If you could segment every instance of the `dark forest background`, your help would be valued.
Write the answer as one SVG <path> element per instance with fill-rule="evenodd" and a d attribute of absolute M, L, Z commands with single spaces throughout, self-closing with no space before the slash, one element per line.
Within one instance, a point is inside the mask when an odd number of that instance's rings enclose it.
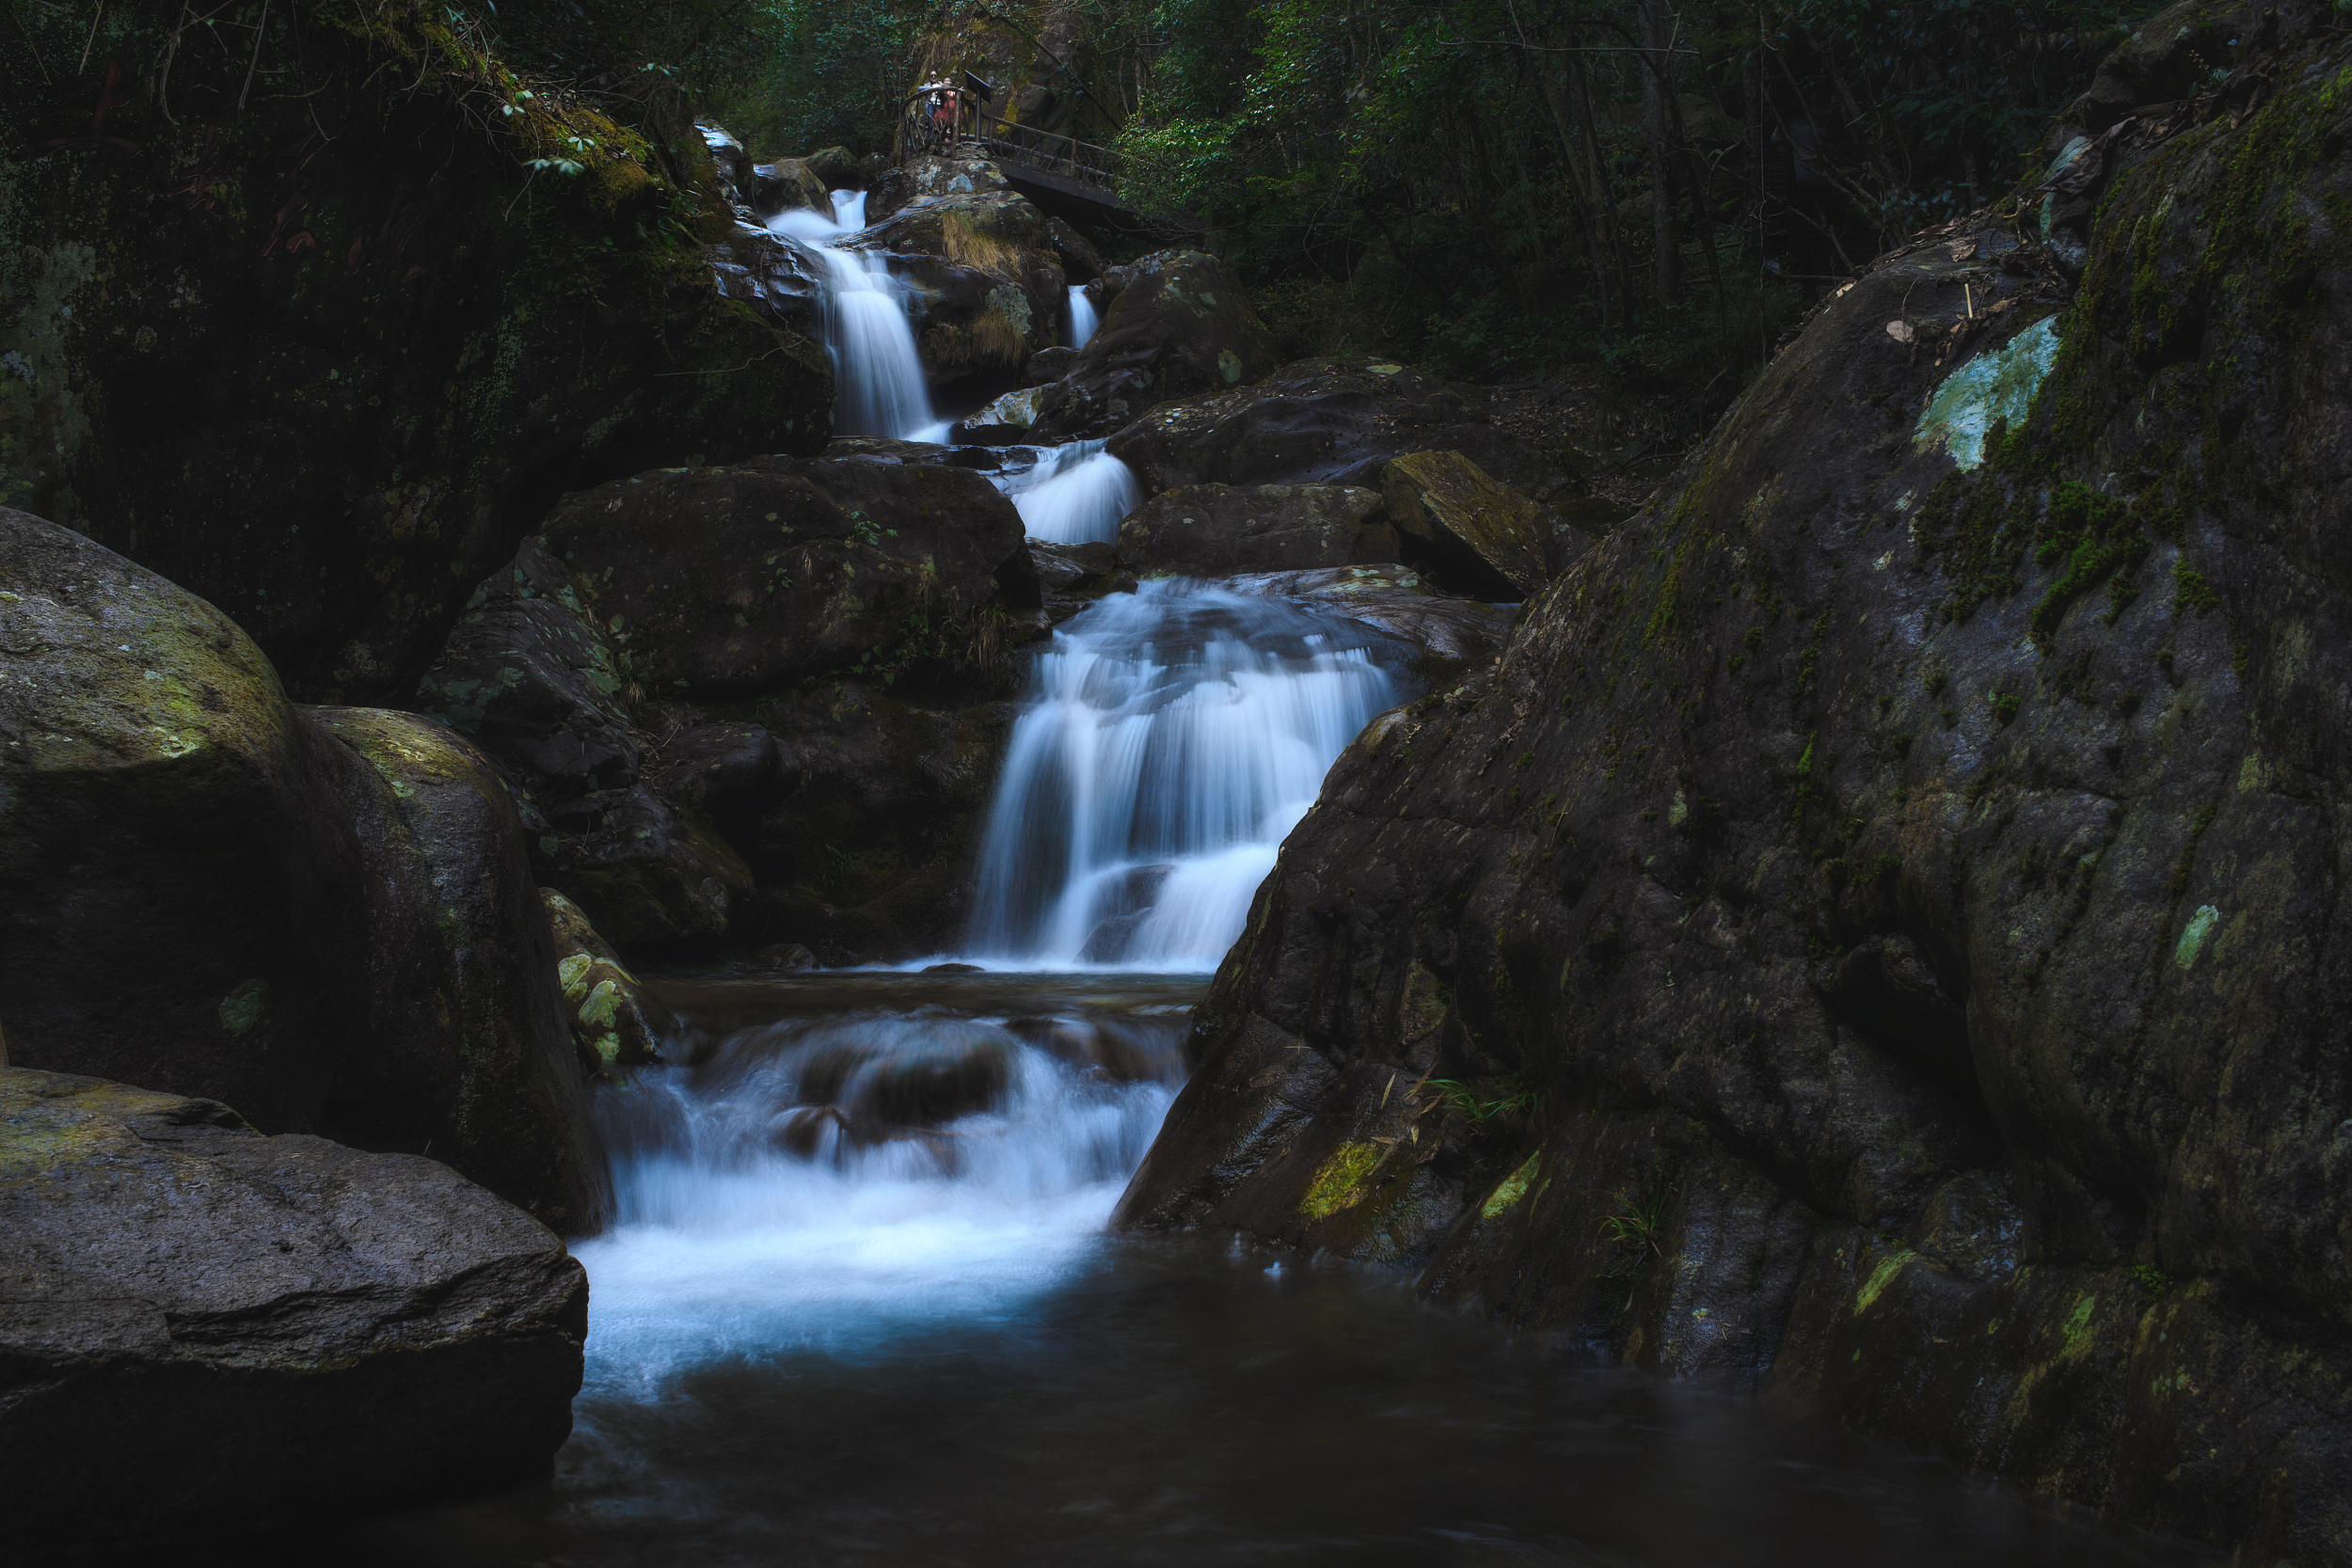
<path fill-rule="evenodd" d="M 1521 378 L 1579 365 L 1707 420 L 1728 401 L 1812 300 L 1908 232 L 1994 200 L 2050 156 L 2045 130 L 2134 24 L 2157 8 L 2142 0 L 1073 0 L 1092 47 L 1069 71 L 1098 109 L 1091 131 L 1124 154 L 1129 197 L 1166 221 L 1156 230 L 1100 237 L 1128 254 L 1190 232 L 1239 268 L 1285 355 L 1376 352 L 1478 381 Z M 767 158 L 838 144 L 861 152 L 889 148 L 914 43 L 980 12 L 1035 24 L 1039 8 L 852 0 L 541 0 L 492 21 L 512 53 L 556 75 L 660 74 Z"/>

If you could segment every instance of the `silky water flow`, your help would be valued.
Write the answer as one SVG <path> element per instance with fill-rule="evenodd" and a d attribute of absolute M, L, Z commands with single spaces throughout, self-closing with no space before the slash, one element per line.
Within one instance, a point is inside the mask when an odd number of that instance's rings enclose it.
<path fill-rule="evenodd" d="M 677 974 L 650 979 L 684 1022 L 663 1063 L 596 1090 L 618 1204 L 605 1233 L 574 1243 L 593 1284 L 586 1379 L 549 1488 L 305 1535 L 283 1560 L 417 1568 L 772 1563 L 1082 1564 L 1710 1564 L 2122 1565 L 2211 1560 L 2115 1533 L 1833 1432 L 1795 1431 L 1725 1397 L 1597 1366 L 1416 1303 L 1406 1277 L 1258 1252 L 1228 1240 L 1115 1236 L 1106 1224 L 1181 1085 L 1189 1015 L 1331 762 L 1372 716 L 1411 694 L 1407 651 L 1343 616 L 1200 582 L 1154 580 L 1084 610 L 1038 656 L 986 830 L 970 941 L 982 973 Z M 881 257 L 843 248 L 862 225 L 863 193 L 834 193 L 835 212 L 777 220 L 827 259 L 826 340 L 839 376 L 842 431 L 940 440 L 898 284 Z M 1006 486 L 1036 538 L 1106 540 L 1137 499 L 1133 474 L 1093 441 L 1055 449 Z"/>

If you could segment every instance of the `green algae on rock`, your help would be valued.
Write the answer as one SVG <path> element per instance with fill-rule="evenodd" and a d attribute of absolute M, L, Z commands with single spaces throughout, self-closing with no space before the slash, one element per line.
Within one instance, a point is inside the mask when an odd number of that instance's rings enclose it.
<path fill-rule="evenodd" d="M 2056 318 L 2045 318 L 2013 336 L 1998 347 L 1984 350 L 1949 373 L 1929 402 L 1918 421 L 1914 442 L 1928 451 L 1941 445 L 1963 471 L 1981 466 L 1987 435 L 1996 426 L 2022 425 L 2058 355 L 2058 340 Z"/>
<path fill-rule="evenodd" d="M 660 1060 L 662 1037 L 676 1027 L 675 1017 L 622 963 L 578 906 L 551 888 L 539 889 L 553 937 L 558 979 L 569 1019 L 573 1042 L 584 1064 L 594 1070 L 638 1066 Z"/>
<path fill-rule="evenodd" d="M 2233 19 L 2233 84 L 2150 144 L 2117 142 L 2072 301 L 2068 268 L 1989 216 L 1888 257 L 1820 312 L 1659 496 L 1531 600 L 1497 671 L 1387 717 L 1343 756 L 1269 879 L 1195 1022 L 1196 1071 L 1121 1205 L 1125 1224 L 1232 1227 L 1299 1245 L 1333 1245 L 1299 1217 L 1321 1161 L 1381 1125 L 1427 1200 L 1391 1208 L 1378 1243 L 1421 1265 L 1422 1291 L 1660 1370 L 1725 1379 L 2147 1526 L 2235 1545 L 2252 1560 L 2345 1561 L 2352 1354 L 2352 1076 L 2341 1053 L 2344 713 L 2346 347 L 2352 172 L 2339 155 L 2352 87 L 2314 6 Z M 1970 341 L 2059 302 L 2055 356 L 2026 405 L 1985 410 L 1979 464 L 1911 435 L 1946 375 L 1884 325 L 1904 319 L 1919 343 Z M 1381 1122 L 1389 1082 L 1512 1075 L 1537 1085 L 1542 1117 L 1514 1138 L 1483 1134 L 1425 1096 L 1404 1129 Z M 1183 454 L 1152 417 L 1119 444 L 1163 464 Z M 1537 1175 L 1516 1204 L 1485 1208 L 1534 1149 Z M 1616 1239 L 1641 1205 L 1643 1246 Z"/>

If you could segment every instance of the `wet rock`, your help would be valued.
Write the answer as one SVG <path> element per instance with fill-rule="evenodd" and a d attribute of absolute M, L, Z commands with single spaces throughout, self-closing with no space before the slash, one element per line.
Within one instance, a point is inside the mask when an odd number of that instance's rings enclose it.
<path fill-rule="evenodd" d="M 1460 666 L 1486 664 L 1502 652 L 1518 611 L 1513 608 L 1440 592 L 1411 569 L 1391 563 L 1282 573 L 1248 574 L 1227 579 L 1222 586 L 1235 593 L 1286 597 L 1338 610 L 1422 652 L 1433 659 Z"/>
<path fill-rule="evenodd" d="M 2079 291 L 1998 223 L 1926 234 L 1826 305 L 1654 500 L 1532 599 L 1495 673 L 1376 720 L 1332 769 L 1197 1017 L 1194 1075 L 1121 1207 L 1128 1223 L 1205 1225 L 1419 1266 L 1426 1293 L 1672 1373 L 1724 1379 L 2153 1528 L 2200 1534 L 2254 1560 L 2340 1560 L 2352 1508 L 2331 1479 L 2352 1463 L 2352 1260 L 2336 1243 L 2351 1193 L 2352 1080 L 2328 1049 L 2348 1006 L 2340 819 L 2348 793 L 2343 443 L 2314 434 L 2352 427 L 2352 296 L 2308 282 L 2352 266 L 2345 235 L 2316 230 L 2283 261 L 2273 232 L 2222 214 L 2317 212 L 2350 198 L 2323 46 L 2261 60 L 2249 27 L 2234 66 L 2274 85 L 2123 162 L 2090 230 Z M 2203 408 L 2236 420 L 2217 446 Z M 2285 7 L 2279 38 L 2318 13 Z"/>
<path fill-rule="evenodd" d="M 754 217 L 754 162 L 740 141 L 723 128 L 708 122 L 697 121 L 695 127 L 710 155 L 718 188 L 741 216 Z"/>
<path fill-rule="evenodd" d="M 1509 485 L 1499 483 L 1459 451 L 1421 451 L 1394 458 L 1382 468 L 1382 490 L 1392 525 L 1425 550 L 1434 573 L 1441 574 L 1465 552 L 1508 585 L 1514 598 L 1531 594 L 1590 547 L 1590 538 Z M 1458 566 L 1454 574 L 1468 578 L 1472 572 Z"/>
<path fill-rule="evenodd" d="M 756 223 L 737 223 L 727 239 L 705 247 L 722 296 L 744 303 L 771 326 L 814 338 L 819 333 L 818 313 L 826 285 L 824 262 L 809 246 Z"/>
<path fill-rule="evenodd" d="M 732 721 L 711 721 L 689 725 L 667 737 L 655 753 L 648 782 L 664 800 L 708 823 L 739 850 L 755 844 L 758 819 L 767 809 L 789 793 L 797 782 L 777 741 L 766 729 L 755 724 Z"/>
<path fill-rule="evenodd" d="M 204 596 L 245 627 L 303 701 L 382 704 L 401 700 L 436 655 L 474 586 L 500 567 L 560 493 L 660 466 L 819 448 L 829 429 L 832 375 L 818 346 L 720 295 L 701 245 L 725 238 L 729 209 L 702 136 L 654 113 L 618 135 L 546 99 L 533 109 L 601 142 L 579 177 L 540 176 L 524 201 L 512 135 L 453 107 L 437 74 L 418 81 L 416 20 L 305 34 L 301 92 L 242 92 L 249 61 L 171 47 L 180 21 L 167 7 L 110 7 L 95 75 L 119 63 L 126 103 L 245 103 L 230 124 L 210 112 L 147 116 L 129 150 L 31 156 L 60 126 L 88 123 L 93 87 L 74 74 L 21 71 L 1 100 L 0 228 L 8 233 L 0 332 L 20 352 L 7 502 L 62 521 Z M 352 120 L 322 138 L 312 111 L 331 102 Z"/>
<path fill-rule="evenodd" d="M 921 973 L 928 974 L 949 974 L 984 973 L 980 965 L 958 962 L 944 962 L 928 966 Z"/>
<path fill-rule="evenodd" d="M 191 1538 L 217 1541 L 295 1516 L 446 1502 L 541 1479 L 570 1431 L 570 1399 L 580 1385 L 587 1301 L 585 1274 L 547 1227 L 431 1159 L 361 1152 L 310 1136 L 260 1136 L 225 1107 L 77 1076 L 17 1069 L 1 1071 L 0 1233 L 8 1237 L 9 1274 L 0 1297 L 0 1455 L 11 1479 L 10 1551 L 26 1560 L 96 1552 L 181 1550 Z"/>
<path fill-rule="evenodd" d="M 1067 288 L 1046 219 L 1032 203 L 1008 189 L 923 195 L 870 227 L 861 245 L 891 253 L 895 270 L 914 282 L 918 349 L 931 383 L 943 386 L 976 376 L 1013 378 L 1037 350 L 1057 343 Z"/>
<path fill-rule="evenodd" d="M 716 831 L 642 786 L 586 798 L 550 819 L 567 834 L 557 856 L 556 886 L 585 911 L 596 928 L 622 948 L 712 943 L 727 931 L 731 918 L 749 907 L 754 882 L 740 857 Z"/>
<path fill-rule="evenodd" d="M 800 1064 L 798 1088 L 803 1099 L 834 1108 L 860 1131 L 929 1127 L 988 1108 L 1000 1099 L 1010 1080 L 1007 1036 L 994 1026 L 942 1020 L 922 1037 L 900 1037 L 886 1045 L 837 1040 L 814 1047 Z"/>
<path fill-rule="evenodd" d="M 895 962 L 956 946 L 967 921 L 973 857 L 1001 765 L 1012 721 L 1009 702 L 952 707 L 924 705 L 889 695 L 885 689 L 848 682 L 840 689 L 800 693 L 764 705 L 761 715 L 784 746 L 801 783 L 764 815 L 752 863 L 761 883 L 756 940 L 804 942 L 829 965 L 855 963 L 857 953 Z"/>
<path fill-rule="evenodd" d="M 1115 546 L 1100 541 L 1073 545 L 1050 545 L 1033 539 L 1028 546 L 1041 580 L 1043 611 L 1051 624 L 1057 625 L 1083 610 L 1109 589 L 1118 566 Z"/>
<path fill-rule="evenodd" d="M 1017 1019 L 1006 1024 L 1007 1031 L 1082 1072 L 1116 1083 L 1174 1081 L 1182 1077 L 1182 1066 L 1173 1049 L 1174 1030 L 1143 1026 L 1103 1018 L 1067 1019 Z"/>
<path fill-rule="evenodd" d="M 1132 513 L 1120 526 L 1118 551 L 1120 563 L 1137 572 L 1220 578 L 1239 573 L 1298 570 L 1395 560 L 1398 541 L 1377 491 L 1332 486 L 1200 484 L 1164 492 Z"/>
<path fill-rule="evenodd" d="M 643 747 L 621 703 L 625 677 L 609 635 L 584 610 L 581 586 L 532 541 L 526 541 L 510 565 L 480 585 L 436 661 L 419 684 L 417 706 L 479 743 L 519 773 L 529 788 L 566 795 L 628 786 L 636 780 Z"/>
<path fill-rule="evenodd" d="M 16 1065 L 88 1072 L 237 1101 L 263 1128 L 310 1130 L 342 1057 L 356 999 L 368 993 L 362 966 L 369 890 L 359 836 L 337 792 L 345 753 L 289 704 L 267 659 L 235 624 L 213 606 L 80 535 L 23 513 L 0 508 L 0 982 Z"/>
<path fill-rule="evenodd" d="M 1061 262 L 1063 272 L 1070 285 L 1089 284 L 1103 277 L 1106 269 L 1099 253 L 1089 240 L 1069 223 L 1058 217 L 1049 218 L 1049 230 L 1054 247 Z"/>
<path fill-rule="evenodd" d="M 807 677 L 917 669 L 943 672 L 994 662 L 1006 610 L 1035 609 L 1038 594 L 1017 512 L 977 473 L 948 463 L 762 458 L 731 467 L 650 473 L 566 498 L 546 522 L 541 546 L 590 588 L 596 615 L 648 691 L 699 700 L 769 693 Z"/>
<path fill-rule="evenodd" d="M 784 159 L 753 167 L 753 206 L 763 221 L 788 211 L 812 210 L 831 221 L 836 216 L 829 186 L 805 159 Z"/>
<path fill-rule="evenodd" d="M 434 719 L 381 710 L 319 707 L 307 716 L 346 750 L 338 793 L 357 830 L 369 890 L 361 944 L 366 1003 L 343 1027 L 343 1055 L 318 1117 L 317 1130 L 341 1141 L 381 1151 L 430 1152 L 550 1226 L 575 1235 L 598 1229 L 608 1199 L 603 1162 L 593 1139 L 557 972 L 516 807 L 505 784 L 481 753 Z"/>
<path fill-rule="evenodd" d="M 784 972 L 798 972 L 816 967 L 818 958 L 811 949 L 800 943 L 776 943 L 763 949 L 756 955 L 756 961 L 764 967 Z"/>
<path fill-rule="evenodd" d="M 838 1155 L 852 1140 L 850 1122 L 840 1111 L 830 1105 L 800 1105 L 779 1115 L 772 1124 L 769 1137 L 777 1148 L 803 1159 L 826 1159 Z"/>
<path fill-rule="evenodd" d="M 1449 385 L 1395 362 L 1327 358 L 1296 361 L 1239 388 L 1200 395 L 1152 410 L 1111 437 L 1108 450 L 1134 468 L 1147 494 L 1203 483 L 1354 485 L 1378 489 L 1384 466 L 1394 457 L 1429 449 L 1459 451 L 1488 474 L 1547 505 L 1569 493 L 1570 478 L 1525 442 L 1496 424 L 1486 410 L 1486 394 L 1475 388 Z"/>
<path fill-rule="evenodd" d="M 1254 382 L 1277 364 L 1271 342 L 1238 281 L 1221 261 L 1198 250 L 1159 251 L 1102 275 L 1106 299 L 1101 322 L 1089 342 L 1077 349 L 1073 368 L 1041 399 L 1035 425 L 1040 434 L 1061 441 L 1106 435 L 1135 420 L 1154 404 Z M 1223 474 L 1200 477 L 1239 482 Z"/>
<path fill-rule="evenodd" d="M 909 464 L 933 464 L 970 468 L 983 473 L 1002 469 L 1005 460 L 1001 453 L 981 448 L 955 446 L 867 436 L 836 437 L 821 454 L 828 459 L 852 458 L 879 462 Z"/>
<path fill-rule="evenodd" d="M 591 1071 L 637 1066 L 661 1059 L 663 1040 L 678 1032 L 678 1022 L 669 1008 L 641 984 L 592 925 L 584 911 L 551 887 L 537 890 L 552 937 L 556 975 L 567 1017 L 570 1039 L 582 1067 Z"/>
<path fill-rule="evenodd" d="M 1024 383 L 1031 389 L 1040 388 L 1065 376 L 1074 365 L 1078 350 L 1066 346 L 1057 346 L 1041 349 L 1032 355 L 1024 372 Z M 1029 416 L 1033 421 L 1035 415 L 1034 403 Z"/>

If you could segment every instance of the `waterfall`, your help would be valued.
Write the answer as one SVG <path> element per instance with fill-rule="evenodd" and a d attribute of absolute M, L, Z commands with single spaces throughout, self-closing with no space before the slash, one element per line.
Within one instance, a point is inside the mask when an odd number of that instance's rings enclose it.
<path fill-rule="evenodd" d="M 1142 501 L 1141 490 L 1132 470 L 1122 461 L 1104 451 L 1105 440 L 1073 442 L 1050 449 L 1033 468 L 1000 479 L 998 483 L 1023 518 L 1026 534 L 1053 545 L 1115 541 L 1122 519 Z"/>
<path fill-rule="evenodd" d="M 1084 286 L 1072 286 L 1068 293 L 1069 323 L 1069 344 L 1073 349 L 1083 348 L 1094 333 L 1099 318 Z"/>
<path fill-rule="evenodd" d="M 983 842 L 970 951 L 993 959 L 1048 967 L 1092 964 L 1176 969 L 1212 969 L 1240 932 L 1254 891 L 1274 863 L 1280 841 L 1311 805 L 1331 763 L 1368 721 L 1398 699 L 1389 669 L 1399 650 L 1359 623 L 1185 579 L 1157 579 L 1099 603 L 1067 624 L 1038 660 L 1030 695 L 1017 721 Z"/>
<path fill-rule="evenodd" d="M 828 274 L 823 310 L 824 341 L 836 377 L 835 433 L 944 443 L 949 426 L 932 411 L 928 384 L 906 309 L 904 287 L 890 271 L 885 255 L 843 249 L 843 241 L 863 231 L 866 191 L 833 191 L 834 218 L 811 209 L 795 209 L 771 219 L 770 230 L 807 244 L 823 261 Z"/>

